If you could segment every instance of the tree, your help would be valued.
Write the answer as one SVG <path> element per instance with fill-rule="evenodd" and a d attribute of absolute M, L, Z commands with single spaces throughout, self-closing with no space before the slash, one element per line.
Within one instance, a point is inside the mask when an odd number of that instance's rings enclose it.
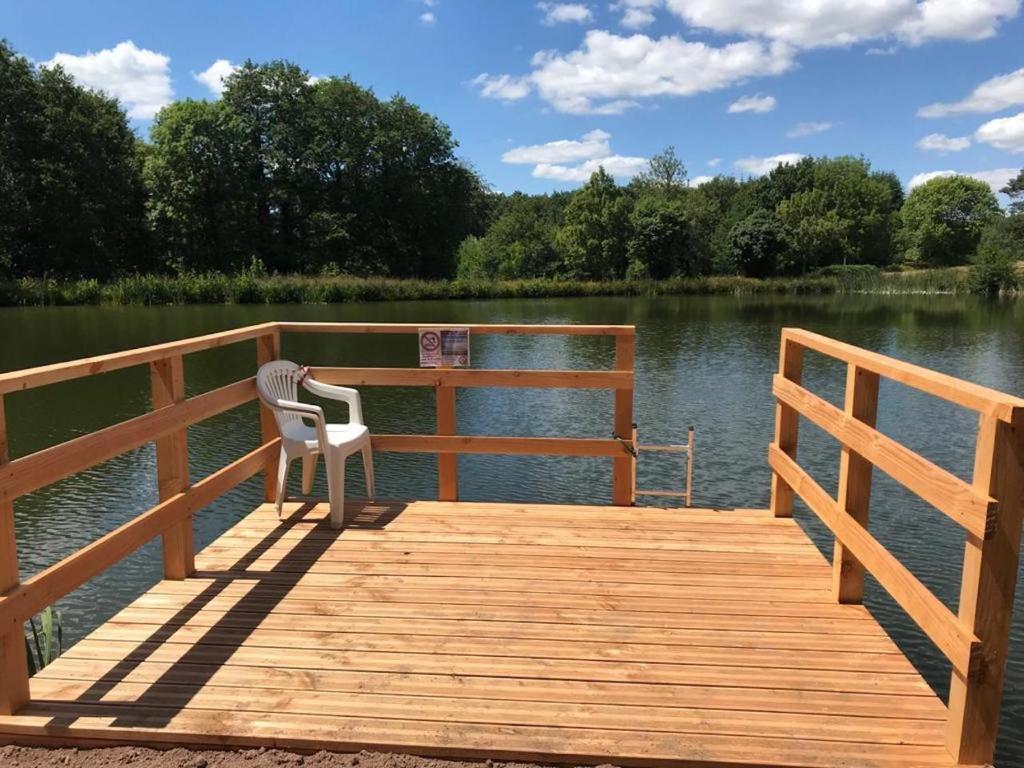
<path fill-rule="evenodd" d="M 247 165 L 241 124 L 224 102 L 184 100 L 170 105 L 160 111 L 150 130 L 151 139 L 145 164 L 144 177 L 150 193 L 149 219 L 164 265 L 176 271 L 238 271 L 248 262 L 251 219 L 246 195 Z"/>
<path fill-rule="evenodd" d="M 1020 242 L 1024 243 L 1024 169 L 1022 169 L 1017 176 L 1009 181 L 1000 191 L 1011 199 L 1008 207 L 1010 231 Z"/>
<path fill-rule="evenodd" d="M 239 246 L 257 256 L 269 267 L 285 269 L 307 258 L 308 219 L 313 203 L 315 180 L 308 152 L 312 142 L 311 123 L 313 92 L 308 73 L 296 65 L 280 60 L 258 65 L 249 60 L 226 79 L 222 99 L 237 125 L 242 140 L 239 152 L 243 165 L 243 182 L 240 191 L 246 199 L 251 223 L 245 230 L 247 237 Z"/>
<path fill-rule="evenodd" d="M 1015 290 L 1023 284 L 1018 263 L 1024 260 L 1024 242 L 1015 231 L 1011 218 L 1000 218 L 994 220 L 983 232 L 973 262 L 970 279 L 975 292 L 994 295 Z"/>
<path fill-rule="evenodd" d="M 908 263 L 930 267 L 947 266 L 965 263 L 974 255 L 983 230 L 1001 213 L 997 200 L 987 184 L 972 178 L 961 176 L 935 178 L 915 188 L 907 198 L 901 210 L 905 258 Z"/>
<path fill-rule="evenodd" d="M 633 184 L 640 189 L 655 192 L 667 196 L 676 194 L 685 188 L 688 176 L 685 164 L 677 157 L 674 146 L 670 146 L 661 152 L 655 155 L 649 160 L 647 169 L 636 176 Z"/>
<path fill-rule="evenodd" d="M 552 206 L 548 196 L 530 196 L 518 194 L 512 196 L 504 210 L 489 227 L 484 237 L 479 240 L 479 254 L 476 258 L 480 266 L 481 276 L 506 279 L 550 277 L 556 274 L 559 267 L 557 250 L 555 241 L 561 216 L 560 207 Z M 460 275 L 464 272 L 460 255 Z"/>
<path fill-rule="evenodd" d="M 622 278 L 626 270 L 626 243 L 628 235 L 629 203 L 613 179 L 602 167 L 593 174 L 588 182 L 575 193 L 566 209 L 564 225 L 558 234 L 557 241 L 563 264 L 564 277 L 595 280 Z"/>
<path fill-rule="evenodd" d="M 1024 215 L 1024 169 L 1022 169 L 1017 176 L 1010 180 L 1000 191 L 1011 199 L 1008 210 L 1011 215 Z"/>
<path fill-rule="evenodd" d="M 636 202 L 630 216 L 630 236 L 627 244 L 628 272 L 630 277 L 662 279 L 679 274 L 696 274 L 698 268 L 692 246 L 692 231 L 682 204 L 647 195 Z"/>
<path fill-rule="evenodd" d="M 133 268 L 149 269 L 144 216 L 145 195 L 135 137 L 117 100 L 80 87 L 58 67 L 37 69 L 0 41 L 0 191 L 4 196 L 4 210 L 0 218 L 0 268 L 16 275 L 50 275 L 58 277 L 109 277 Z"/>
<path fill-rule="evenodd" d="M 777 273 L 779 261 L 787 249 L 786 229 L 777 215 L 764 209 L 758 209 L 734 226 L 729 233 L 729 240 L 732 256 L 742 274 L 749 277 L 767 277 Z"/>

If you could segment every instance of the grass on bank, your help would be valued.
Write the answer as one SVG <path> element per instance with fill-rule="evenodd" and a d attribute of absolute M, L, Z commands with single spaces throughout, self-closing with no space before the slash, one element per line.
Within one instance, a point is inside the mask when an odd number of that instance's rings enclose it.
<path fill-rule="evenodd" d="M 444 280 L 432 281 L 409 279 L 239 274 L 138 275 L 123 277 L 106 284 L 93 280 L 68 281 L 28 278 L 0 282 L 0 306 L 251 304 L 310 304 L 450 299 L 482 299 L 607 296 L 736 295 L 818 295 L 860 293 L 879 294 L 966 294 L 979 291 L 968 268 L 954 268 L 888 273 L 872 268 L 832 268 L 808 277 L 754 279 L 741 277 L 682 277 L 659 280 L 578 281 L 545 279 L 511 280 Z M 1014 289 L 1004 292 L 1019 293 L 1021 284 Z"/>

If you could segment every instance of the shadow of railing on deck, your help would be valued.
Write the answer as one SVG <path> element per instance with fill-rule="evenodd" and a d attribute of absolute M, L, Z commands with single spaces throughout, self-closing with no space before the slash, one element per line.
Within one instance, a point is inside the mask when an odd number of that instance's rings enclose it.
<path fill-rule="evenodd" d="M 286 534 L 309 522 L 307 516 L 317 505 L 306 501 L 233 564 L 223 571 L 197 571 L 193 578 L 214 578 L 214 582 L 204 589 L 78 697 L 74 704 L 96 705 L 95 714 L 113 716 L 112 727 L 160 727 L 166 725 L 200 692 L 307 573 L 344 531 L 331 529 L 327 517 L 317 520 L 284 556 L 267 571 L 244 573 L 276 544 L 286 539 Z M 256 583 L 195 641 L 188 641 L 188 648 L 134 700 L 123 701 L 103 700 L 106 696 L 162 648 L 179 643 L 172 638 L 216 598 L 224 594 L 229 586 L 240 581 Z M 405 505 L 368 503 L 347 526 L 352 529 L 383 529 L 404 511 Z M 70 726 L 83 715 L 66 714 L 50 719 L 52 726 Z M 39 700 L 59 710 L 67 701 Z M 142 711 L 125 713 L 124 707 L 142 707 Z"/>

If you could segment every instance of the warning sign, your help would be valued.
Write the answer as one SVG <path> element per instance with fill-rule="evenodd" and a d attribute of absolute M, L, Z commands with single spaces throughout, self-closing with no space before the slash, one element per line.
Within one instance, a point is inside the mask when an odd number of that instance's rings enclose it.
<path fill-rule="evenodd" d="M 421 367 L 454 367 L 465 368 L 470 366 L 470 359 L 469 328 L 430 328 L 419 330 L 419 351 Z"/>

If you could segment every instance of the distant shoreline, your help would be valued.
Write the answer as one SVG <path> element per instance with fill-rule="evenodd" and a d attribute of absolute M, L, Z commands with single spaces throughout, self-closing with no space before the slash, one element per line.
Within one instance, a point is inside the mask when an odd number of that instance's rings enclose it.
<path fill-rule="evenodd" d="M 684 277 L 655 280 L 582 281 L 547 279 L 519 280 L 429 280 L 339 276 L 235 275 L 130 276 L 103 283 L 94 280 L 64 281 L 28 278 L 0 282 L 0 306 L 64 306 L 87 305 L 158 306 L 213 304 L 318 304 L 391 301 L 611 296 L 748 295 L 823 295 L 846 294 L 905 295 L 964 295 L 972 293 L 967 268 L 951 268 L 889 273 L 883 272 L 837 276 L 777 277 L 762 279 L 730 276 Z"/>

